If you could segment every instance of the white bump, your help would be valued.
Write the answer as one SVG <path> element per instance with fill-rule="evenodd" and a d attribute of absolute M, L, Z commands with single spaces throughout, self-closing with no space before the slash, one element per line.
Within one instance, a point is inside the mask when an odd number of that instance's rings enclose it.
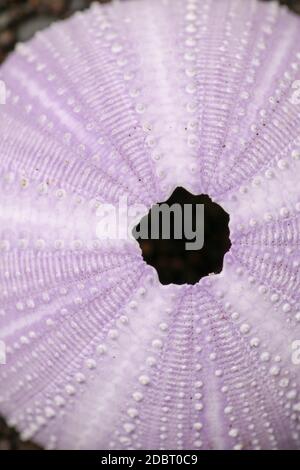
<path fill-rule="evenodd" d="M 133 396 L 133 399 L 137 402 L 139 402 L 143 400 L 143 394 L 140 392 L 134 392 L 132 396 Z"/>
<path fill-rule="evenodd" d="M 150 380 L 148 376 L 146 375 L 141 375 L 139 378 L 139 382 L 143 385 L 148 385 L 150 382 Z"/>

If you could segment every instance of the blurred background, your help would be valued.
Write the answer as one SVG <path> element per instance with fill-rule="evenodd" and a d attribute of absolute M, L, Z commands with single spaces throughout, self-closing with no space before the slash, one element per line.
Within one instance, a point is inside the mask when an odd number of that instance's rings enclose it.
<path fill-rule="evenodd" d="M 14 48 L 15 44 L 30 39 L 36 31 L 43 29 L 55 20 L 67 18 L 75 12 L 89 7 L 93 0 L 0 0 L 0 65 Z M 0 450 L 8 450 L 39 449 L 33 443 L 21 441 L 16 431 L 10 428 L 6 425 L 4 420 L 0 416 Z M 281 0 L 280 3 L 287 5 L 292 10 L 300 15 L 300 0 Z M 112 0 L 98 0 L 98 3 L 108 3 Z M 260 0 L 264 2 L 270 0 Z M 126 2 L 131 0 L 122 0 Z"/>

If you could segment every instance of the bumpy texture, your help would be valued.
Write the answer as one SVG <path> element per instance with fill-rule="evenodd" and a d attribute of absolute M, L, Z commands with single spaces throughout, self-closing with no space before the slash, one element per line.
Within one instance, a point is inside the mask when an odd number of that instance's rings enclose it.
<path fill-rule="evenodd" d="M 7 85 L 7 103 L 0 107 L 0 246 L 0 339 L 6 343 L 7 364 L 0 366 L 0 411 L 25 439 L 31 438 L 48 448 L 129 449 L 135 448 L 182 449 L 219 449 L 300 448 L 300 352 L 299 251 L 300 229 L 299 161 L 300 153 L 300 20 L 279 5 L 236 0 L 135 0 L 106 7 L 95 5 L 87 12 L 55 25 L 20 47 L 1 69 L 0 77 Z M 126 194 L 130 203 L 141 203 L 147 206 L 166 199 L 178 185 L 195 194 L 207 193 L 230 214 L 231 246 L 221 274 L 204 278 L 195 286 L 161 286 L 155 271 L 144 263 L 136 241 L 102 241 L 97 239 L 98 207 L 102 202 L 116 203 Z"/>

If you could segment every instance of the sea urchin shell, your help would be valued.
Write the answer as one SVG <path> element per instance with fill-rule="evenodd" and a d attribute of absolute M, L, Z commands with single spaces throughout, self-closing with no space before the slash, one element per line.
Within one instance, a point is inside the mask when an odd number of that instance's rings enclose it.
<path fill-rule="evenodd" d="M 0 365 L 0 411 L 25 439 L 31 438 L 47 448 L 112 449 L 221 449 L 300 448 L 300 315 L 299 284 L 300 196 L 299 192 L 300 122 L 300 20 L 279 5 L 237 0 L 140 0 L 104 6 L 93 5 L 88 12 L 79 14 L 40 33 L 30 42 L 19 46 L 0 71 L 0 79 L 6 85 L 7 97 L 0 113 L 0 337 L 6 348 L 6 365 Z M 104 241 L 97 238 L 98 208 L 102 203 L 116 204 L 121 196 L 150 208 L 155 202 L 165 200 L 178 185 L 195 194 L 207 194 L 230 214 L 231 247 L 220 274 L 201 279 L 195 286 L 161 285 L 153 269 L 145 264 L 135 240 Z"/>

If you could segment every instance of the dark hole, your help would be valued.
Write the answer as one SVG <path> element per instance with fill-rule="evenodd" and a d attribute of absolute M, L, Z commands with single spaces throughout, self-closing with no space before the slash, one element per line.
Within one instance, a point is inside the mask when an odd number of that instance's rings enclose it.
<path fill-rule="evenodd" d="M 229 227 L 229 215 L 217 204 L 213 202 L 208 195 L 193 195 L 183 188 L 178 187 L 167 201 L 158 203 L 160 209 L 162 204 L 166 204 L 170 207 L 174 204 L 179 204 L 183 215 L 186 210 L 186 204 L 190 205 L 190 209 L 192 217 L 191 222 L 194 231 L 199 225 L 200 218 L 196 214 L 196 206 L 202 204 L 204 208 L 204 244 L 201 249 L 193 250 L 187 248 L 185 243 L 194 241 L 185 237 L 186 232 L 183 223 L 184 217 L 180 218 L 183 237 L 176 239 L 174 214 L 170 211 L 170 239 L 163 239 L 163 218 L 160 216 L 159 233 L 158 239 L 151 238 L 152 217 L 155 205 L 152 207 L 148 214 L 142 218 L 140 222 L 133 230 L 133 234 L 140 246 L 145 262 L 157 269 L 161 284 L 195 284 L 202 278 L 212 273 L 216 274 L 222 272 L 224 255 L 231 247 Z M 146 221 L 149 225 L 149 233 L 148 240 L 141 232 L 141 227 Z M 201 227 L 203 231 L 203 223 L 201 218 Z"/>

